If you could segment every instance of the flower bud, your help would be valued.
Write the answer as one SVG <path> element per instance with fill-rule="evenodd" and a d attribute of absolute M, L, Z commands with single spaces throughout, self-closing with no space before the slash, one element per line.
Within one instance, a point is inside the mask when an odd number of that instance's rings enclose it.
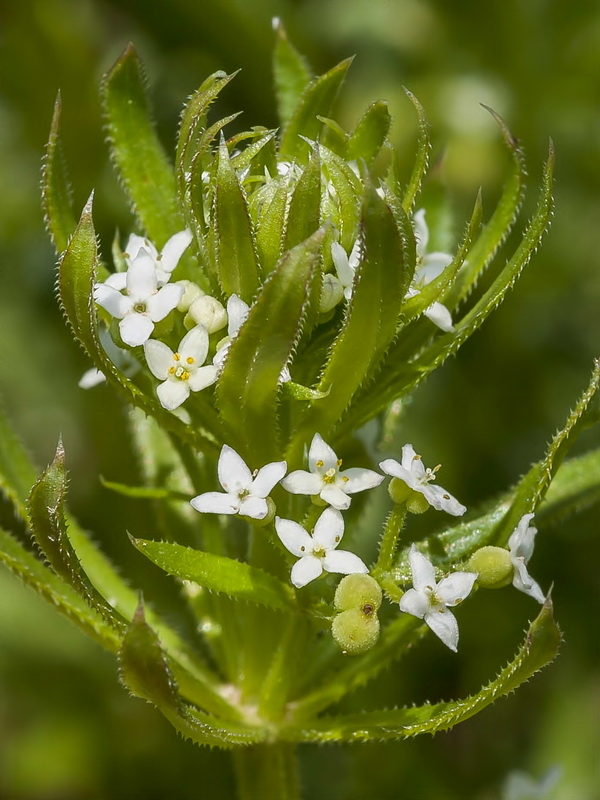
<path fill-rule="evenodd" d="M 176 308 L 181 312 L 187 312 L 195 299 L 204 295 L 203 290 L 194 282 L 187 280 L 181 280 L 176 282 L 178 285 L 183 287 L 184 291 L 181 299 Z"/>
<path fill-rule="evenodd" d="M 358 609 L 368 616 L 379 609 L 382 601 L 382 591 L 376 580 L 367 574 L 357 573 L 345 576 L 340 582 L 335 592 L 334 605 L 337 611 L 345 611 L 351 609 Z"/>
<path fill-rule="evenodd" d="M 477 550 L 471 557 L 465 569 L 469 571 L 478 573 L 477 583 L 481 588 L 500 588 L 511 583 L 513 578 L 514 568 L 510 554 L 506 549 L 494 546 L 486 546 Z"/>
<path fill-rule="evenodd" d="M 337 277 L 330 273 L 327 273 L 323 275 L 319 304 L 319 312 L 323 314 L 332 310 L 341 300 L 344 294 L 343 286 Z"/>
<path fill-rule="evenodd" d="M 380 626 L 378 618 L 375 611 L 366 615 L 361 609 L 353 608 L 342 612 L 335 617 L 332 624 L 332 636 L 344 654 L 357 655 L 365 652 L 374 646 L 379 636 Z"/>
<path fill-rule="evenodd" d="M 210 334 L 220 330 L 226 326 L 228 321 L 227 313 L 224 307 L 217 299 L 207 295 L 203 295 L 196 298 L 191 304 L 187 315 L 184 321 L 185 327 L 192 327 L 197 324 L 202 324 Z"/>

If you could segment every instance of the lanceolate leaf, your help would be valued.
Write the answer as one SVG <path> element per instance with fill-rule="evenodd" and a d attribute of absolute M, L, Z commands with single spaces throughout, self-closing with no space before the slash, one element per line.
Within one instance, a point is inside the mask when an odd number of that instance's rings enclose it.
<path fill-rule="evenodd" d="M 293 606 L 293 593 L 292 589 L 264 571 L 243 562 L 167 542 L 155 542 L 139 539 L 132 539 L 134 545 L 155 564 L 168 573 L 182 580 L 190 580 L 210 590 L 223 593 L 237 600 L 243 600 L 278 610 L 291 610 Z"/>
<path fill-rule="evenodd" d="M 391 126 L 391 118 L 386 101 L 376 101 L 366 111 L 348 140 L 347 158 L 356 160 L 363 159 L 369 166 L 382 148 Z"/>
<path fill-rule="evenodd" d="M 313 281 L 317 277 L 318 257 L 324 232 L 321 230 L 285 254 L 262 287 L 246 321 L 231 346 L 217 388 L 220 409 L 225 423 L 234 425 L 244 444 L 245 456 L 258 463 L 280 457 L 276 412 L 281 371 L 286 365 L 300 336 Z"/>
<path fill-rule="evenodd" d="M 75 229 L 77 222 L 73 209 L 72 200 L 72 192 L 68 177 L 60 135 L 61 96 L 59 91 L 56 99 L 48 144 L 44 160 L 42 185 L 44 210 L 46 223 L 56 250 L 59 254 L 66 248 L 69 238 Z"/>
<path fill-rule="evenodd" d="M 291 200 L 288 214 L 285 244 L 285 249 L 288 250 L 307 239 L 319 228 L 320 222 L 321 200 L 321 165 L 318 148 L 314 148 L 308 167 L 304 169 L 296 186 Z"/>
<path fill-rule="evenodd" d="M 276 40 L 274 52 L 274 78 L 279 120 L 283 126 L 288 123 L 312 77 L 305 59 L 290 42 L 281 23 L 278 19 L 275 26 Z"/>
<path fill-rule="evenodd" d="M 107 355 L 98 338 L 97 323 L 93 300 L 93 288 L 98 257 L 96 238 L 92 217 L 92 197 L 84 209 L 79 223 L 59 266 L 59 292 L 64 313 L 76 337 L 91 358 L 94 366 L 104 373 L 108 380 L 119 389 L 128 401 L 157 418 L 164 427 L 190 443 L 216 450 L 218 445 L 209 433 L 197 426 L 188 426 L 172 414 L 164 411 L 158 402 L 148 397 L 129 379 L 121 373 Z M 211 425 L 218 425 L 214 411 L 204 404 L 212 420 Z"/>
<path fill-rule="evenodd" d="M 561 465 L 547 491 L 544 499 L 536 512 L 536 520 L 545 523 L 552 523 L 563 518 L 600 502 L 600 447 L 578 458 L 570 459 Z"/>
<path fill-rule="evenodd" d="M 27 521 L 26 499 L 32 486 L 38 477 L 38 473 L 32 465 L 24 447 L 14 434 L 1 408 L 0 409 L 0 490 L 13 505 L 16 513 L 23 521 Z"/>
<path fill-rule="evenodd" d="M 432 733 L 449 729 L 474 715 L 501 697 L 510 693 L 555 658 L 559 647 L 561 636 L 552 615 L 552 604 L 547 600 L 539 615 L 530 626 L 526 639 L 514 660 L 490 683 L 477 694 L 457 701 L 443 702 L 432 705 L 327 717 L 304 723 L 301 730 L 291 728 L 282 734 L 286 740 L 306 742 L 360 741 L 408 738 L 423 733 Z"/>
<path fill-rule="evenodd" d="M 32 553 L 27 550 L 7 531 L 0 529 L 0 562 L 6 566 L 29 586 L 76 624 L 87 634 L 99 642 L 108 650 L 114 652 L 118 649 L 121 639 L 120 634 L 102 616 L 92 609 L 84 599 L 65 581 L 40 562 Z"/>
<path fill-rule="evenodd" d="M 303 136 L 311 140 L 317 140 L 323 125 L 318 116 L 329 116 L 332 107 L 352 59 L 346 59 L 325 74 L 313 80 L 304 92 L 301 99 L 292 116 L 283 131 L 280 148 L 282 156 L 292 159 L 296 158 L 300 159 L 306 150 L 306 143 L 299 137 Z"/>
<path fill-rule="evenodd" d="M 417 114 L 419 130 L 416 155 L 412 173 L 402 201 L 402 205 L 406 214 L 410 214 L 414 206 L 415 199 L 419 192 L 427 169 L 431 146 L 429 135 L 429 125 L 426 118 L 424 110 L 421 104 L 413 94 L 404 86 L 405 92 L 415 108 Z"/>
<path fill-rule="evenodd" d="M 291 172 L 286 176 L 282 177 L 277 183 L 273 178 L 272 190 L 270 189 L 260 208 L 257 221 L 256 246 L 263 275 L 268 275 L 277 263 L 282 253 L 286 228 L 288 204 L 288 196 L 291 177 Z"/>
<path fill-rule="evenodd" d="M 130 44 L 121 57 L 106 76 L 102 88 L 102 97 L 113 158 L 142 225 L 147 234 L 159 248 L 175 233 L 185 227 L 177 205 L 174 171 L 167 158 L 150 119 L 150 112 L 145 90 L 141 64 L 134 47 Z"/>

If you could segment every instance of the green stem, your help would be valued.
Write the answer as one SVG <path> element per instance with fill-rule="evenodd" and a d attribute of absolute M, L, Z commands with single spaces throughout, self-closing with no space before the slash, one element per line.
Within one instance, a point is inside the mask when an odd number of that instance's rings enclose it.
<path fill-rule="evenodd" d="M 387 519 L 381 540 L 378 559 L 374 568 L 371 572 L 375 578 L 379 578 L 385 573 L 389 572 L 392 567 L 399 537 L 406 517 L 407 511 L 406 503 L 396 503 Z"/>
<path fill-rule="evenodd" d="M 238 800 L 300 800 L 300 791 L 297 760 L 294 745 L 283 743 L 272 743 L 236 748 L 233 753 L 238 792 Z"/>

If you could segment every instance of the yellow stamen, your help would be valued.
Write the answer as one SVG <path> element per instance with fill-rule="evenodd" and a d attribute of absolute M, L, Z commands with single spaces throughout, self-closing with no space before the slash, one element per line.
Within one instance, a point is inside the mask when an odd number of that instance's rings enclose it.
<path fill-rule="evenodd" d="M 190 357 L 189 356 L 186 360 L 186 362 L 187 364 L 192 365 L 194 362 L 194 358 Z"/>
<path fill-rule="evenodd" d="M 324 462 L 322 460 L 318 460 L 316 463 L 316 465 L 318 468 L 322 468 L 324 466 Z"/>
<path fill-rule="evenodd" d="M 175 367 L 173 366 L 171 366 L 168 371 L 169 374 L 174 375 L 175 373 Z"/>
<path fill-rule="evenodd" d="M 181 360 L 181 357 L 179 353 L 174 353 L 173 357 L 176 362 L 177 360 L 177 362 Z"/>

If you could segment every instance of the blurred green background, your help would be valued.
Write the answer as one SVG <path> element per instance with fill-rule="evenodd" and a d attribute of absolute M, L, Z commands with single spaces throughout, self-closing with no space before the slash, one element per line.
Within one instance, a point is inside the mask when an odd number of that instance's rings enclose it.
<path fill-rule="evenodd" d="M 435 175 L 456 206 L 455 234 L 460 231 L 479 184 L 484 186 L 484 209 L 492 209 L 507 161 L 495 123 L 478 103 L 497 109 L 526 147 L 532 188 L 536 188 L 550 135 L 557 150 L 556 218 L 544 245 L 505 304 L 463 350 L 419 391 L 405 418 L 404 434 L 425 456 L 444 463 L 444 484 L 469 507 L 507 487 L 537 458 L 586 383 L 600 343 L 598 90 L 600 73 L 600 13 L 596 1 L 526 0 L 323 0 L 297 1 L 181 0 L 0 0 L 0 400 L 41 468 L 48 462 L 62 432 L 72 475 L 71 505 L 83 524 L 143 587 L 156 577 L 126 542 L 125 530 L 152 538 L 153 517 L 148 507 L 111 495 L 99 485 L 98 474 L 131 484 L 140 478 L 129 449 L 125 410 L 105 386 L 84 393 L 76 384 L 88 364 L 64 327 L 54 297 L 54 254 L 44 229 L 39 196 L 40 165 L 57 89 L 62 89 L 64 137 L 78 208 L 96 188 L 95 218 L 106 255 L 116 226 L 126 234 L 132 221 L 108 162 L 98 102 L 98 80 L 132 39 L 146 64 L 158 126 L 166 146 L 173 147 L 179 112 L 186 97 L 215 69 L 243 69 L 219 103 L 220 116 L 244 109 L 243 126 L 276 124 L 271 78 L 272 16 L 281 16 L 292 39 L 319 73 L 353 52 L 357 56 L 338 112 L 339 121 L 352 126 L 368 103 L 385 97 L 395 118 L 394 140 L 406 160 L 414 144 L 415 120 L 401 87 L 405 83 L 424 104 L 433 127 Z M 554 598 L 566 639 L 560 659 L 515 695 L 445 735 L 383 745 L 307 748 L 301 753 L 306 800 L 517 800 L 512 773 L 521 769 L 538 780 L 556 765 L 561 771 L 549 800 L 594 800 L 598 795 L 597 753 L 600 744 L 597 612 L 598 509 L 541 532 L 531 571 L 545 589 L 555 581 Z M 119 800 L 165 798 L 225 800 L 234 794 L 228 754 L 204 751 L 180 740 L 160 716 L 120 688 L 113 660 L 4 571 L 0 572 L 0 799 L 10 800 Z M 433 701 L 474 691 L 514 654 L 524 626 L 535 611 L 530 599 L 506 590 L 482 594 L 461 613 L 462 654 L 458 658 L 431 640 L 347 706 Z M 599 442 L 592 431 L 579 444 L 580 451 Z M 0 503 L 0 523 L 11 526 L 10 513 Z"/>

